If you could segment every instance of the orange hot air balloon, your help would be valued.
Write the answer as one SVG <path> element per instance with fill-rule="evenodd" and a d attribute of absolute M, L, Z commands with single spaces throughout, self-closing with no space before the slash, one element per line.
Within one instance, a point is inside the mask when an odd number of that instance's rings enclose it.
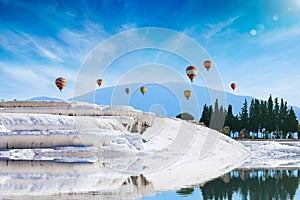
<path fill-rule="evenodd" d="M 141 87 L 140 90 L 143 95 L 145 94 L 147 90 L 146 87 Z"/>
<path fill-rule="evenodd" d="M 207 71 L 209 71 L 210 67 L 211 69 L 212 63 L 210 60 L 205 60 L 207 61 L 203 61 L 205 62 L 203 63 L 205 68 L 206 68 Z"/>
<path fill-rule="evenodd" d="M 62 88 L 63 90 L 66 85 L 66 81 L 67 82 L 65 78 L 60 77 L 56 79 L 55 82 L 56 86 L 59 88 L 60 92 L 62 92 Z"/>
<path fill-rule="evenodd" d="M 189 101 L 189 99 L 192 95 L 192 91 L 188 90 L 186 90 L 184 91 L 184 95 Z"/>
<path fill-rule="evenodd" d="M 128 88 L 126 88 L 125 91 L 128 95 L 130 91 L 130 89 Z"/>
<path fill-rule="evenodd" d="M 188 66 L 186 69 L 186 73 L 189 78 L 190 78 L 191 82 L 193 82 L 193 81 L 197 75 L 198 73 L 198 68 L 194 66 Z"/>
<path fill-rule="evenodd" d="M 231 83 L 231 86 L 232 90 L 235 90 L 236 87 L 236 83 Z"/>
<path fill-rule="evenodd" d="M 99 87 L 100 87 L 103 81 L 102 79 L 97 79 L 97 81 L 96 81 Z"/>

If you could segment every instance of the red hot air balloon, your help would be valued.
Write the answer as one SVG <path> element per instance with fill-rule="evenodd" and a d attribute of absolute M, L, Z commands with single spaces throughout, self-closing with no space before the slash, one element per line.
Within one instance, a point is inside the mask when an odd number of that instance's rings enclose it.
<path fill-rule="evenodd" d="M 67 82 L 65 78 L 60 77 L 56 79 L 55 83 L 58 88 L 59 88 L 60 92 L 61 92 L 64 87 L 66 86 L 66 82 Z"/>
<path fill-rule="evenodd" d="M 236 83 L 231 83 L 231 86 L 232 90 L 235 90 L 236 87 Z"/>
<path fill-rule="evenodd" d="M 188 66 L 186 69 L 186 73 L 189 78 L 190 78 L 191 82 L 193 82 L 194 78 L 197 76 L 198 72 L 198 71 L 197 67 L 193 66 Z"/>
<path fill-rule="evenodd" d="M 206 60 L 206 62 L 205 60 L 203 64 L 207 71 L 209 71 L 210 67 L 211 69 L 212 63 L 212 62 L 208 60 Z"/>
<path fill-rule="evenodd" d="M 100 87 L 103 81 L 101 80 L 103 79 L 99 79 L 96 81 L 99 87 Z"/>

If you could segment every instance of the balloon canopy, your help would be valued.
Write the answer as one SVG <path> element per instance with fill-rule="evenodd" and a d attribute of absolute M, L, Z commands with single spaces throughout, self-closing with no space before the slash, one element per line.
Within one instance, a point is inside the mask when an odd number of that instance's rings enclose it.
<path fill-rule="evenodd" d="M 56 79 L 55 82 L 56 85 L 60 91 L 62 91 L 66 85 L 66 81 L 67 82 L 65 78 L 61 77 L 60 77 Z"/>
<path fill-rule="evenodd" d="M 236 83 L 231 83 L 231 87 L 233 91 L 234 90 L 236 89 Z"/>
<path fill-rule="evenodd" d="M 186 90 L 184 91 L 184 95 L 188 100 L 192 95 L 192 91 L 188 90 Z"/>
<path fill-rule="evenodd" d="M 147 90 L 146 87 L 141 87 L 140 90 L 143 95 L 145 94 Z"/>
<path fill-rule="evenodd" d="M 189 78 L 190 78 L 191 82 L 193 82 L 193 81 L 198 74 L 198 68 L 194 66 L 188 66 L 186 69 L 186 73 Z"/>
<path fill-rule="evenodd" d="M 102 85 L 103 80 L 101 79 L 97 79 L 97 81 L 96 81 L 99 87 Z"/>
<path fill-rule="evenodd" d="M 212 63 L 210 60 L 206 60 L 206 62 L 205 60 L 203 64 L 207 71 L 209 71 L 210 67 L 211 69 Z"/>

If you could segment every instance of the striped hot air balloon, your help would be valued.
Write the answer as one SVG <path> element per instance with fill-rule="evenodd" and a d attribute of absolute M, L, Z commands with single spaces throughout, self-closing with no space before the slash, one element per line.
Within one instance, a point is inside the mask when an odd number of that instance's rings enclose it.
<path fill-rule="evenodd" d="M 193 82 L 193 81 L 198 74 L 198 68 L 194 66 L 188 66 L 186 69 L 186 73 L 189 78 L 190 78 L 191 82 Z"/>
<path fill-rule="evenodd" d="M 65 87 L 67 82 L 65 78 L 60 77 L 56 79 L 55 82 L 56 85 L 60 91 L 61 92 L 64 87 Z"/>

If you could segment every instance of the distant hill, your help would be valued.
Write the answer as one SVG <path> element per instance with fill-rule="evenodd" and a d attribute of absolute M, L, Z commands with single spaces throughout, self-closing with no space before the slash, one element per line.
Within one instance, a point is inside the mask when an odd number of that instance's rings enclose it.
<path fill-rule="evenodd" d="M 35 97 L 27 100 L 34 100 L 38 101 L 38 100 L 42 101 L 46 101 L 44 100 L 49 101 L 64 101 L 61 99 L 48 97 L 46 96 L 42 96 L 38 97 Z"/>
<path fill-rule="evenodd" d="M 104 105 L 129 105 L 144 112 L 154 112 L 160 115 L 171 117 L 175 117 L 178 113 L 186 112 L 191 113 L 196 119 L 200 119 L 204 104 L 210 105 L 214 105 L 215 99 L 210 96 L 221 97 L 225 97 L 224 101 L 219 101 L 219 103 L 224 102 L 226 109 L 229 104 L 233 105 L 233 110 L 234 114 L 239 113 L 245 99 L 247 99 L 249 105 L 253 97 L 247 96 L 240 96 L 225 92 L 224 93 L 214 90 L 209 90 L 208 88 L 192 84 L 180 83 L 167 83 L 163 85 L 152 83 L 150 84 L 134 84 L 111 87 L 101 88 L 95 91 L 73 98 L 74 101 L 80 101 Z M 194 92 L 188 101 L 183 95 L 183 91 L 188 89 Z M 143 96 L 140 92 L 140 86 L 146 86 L 147 90 L 146 94 Z M 293 107 L 299 120 L 300 118 L 300 108 L 293 106 Z M 125 88 L 130 88 L 130 93 L 126 95 Z"/>

